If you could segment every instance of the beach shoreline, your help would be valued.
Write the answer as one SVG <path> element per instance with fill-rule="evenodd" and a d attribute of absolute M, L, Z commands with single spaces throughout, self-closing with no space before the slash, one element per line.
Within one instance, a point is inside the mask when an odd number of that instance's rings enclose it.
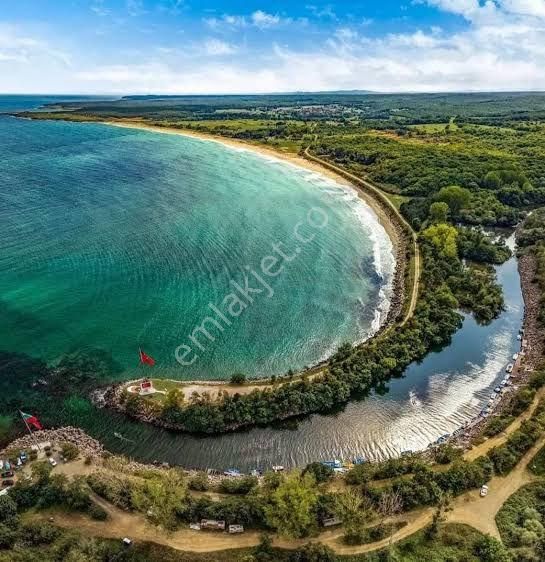
<path fill-rule="evenodd" d="M 215 142 L 226 147 L 238 150 L 245 150 L 259 155 L 268 159 L 275 159 L 299 168 L 324 176 L 342 186 L 351 188 L 363 202 L 367 204 L 376 215 L 381 225 L 385 230 L 393 245 L 393 252 L 396 256 L 401 242 L 398 232 L 392 223 L 391 219 L 374 196 L 366 192 L 360 187 L 334 171 L 312 160 L 306 158 L 301 154 L 282 152 L 274 148 L 265 146 L 240 139 L 229 138 L 202 132 L 165 126 L 153 125 L 137 121 L 100 121 L 100 123 L 112 126 L 187 137 L 209 142 Z"/>

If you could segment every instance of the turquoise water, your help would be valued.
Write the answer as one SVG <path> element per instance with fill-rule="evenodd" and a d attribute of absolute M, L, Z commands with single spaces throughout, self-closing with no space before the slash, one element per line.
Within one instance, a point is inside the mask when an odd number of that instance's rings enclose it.
<path fill-rule="evenodd" d="M 181 379 L 224 378 L 238 370 L 253 375 L 281 373 L 322 360 L 342 343 L 367 338 L 387 312 L 388 283 L 393 269 L 392 246 L 373 213 L 348 190 L 314 173 L 250 153 L 195 139 L 94 124 L 30 121 L 0 116 L 0 301 L 2 349 L 21 352 L 53 362 L 69 351 L 97 348 L 107 351 L 121 365 L 123 377 L 140 374 L 137 349 L 141 347 L 158 361 L 153 374 Z M 243 294 L 245 283 L 255 292 Z"/>

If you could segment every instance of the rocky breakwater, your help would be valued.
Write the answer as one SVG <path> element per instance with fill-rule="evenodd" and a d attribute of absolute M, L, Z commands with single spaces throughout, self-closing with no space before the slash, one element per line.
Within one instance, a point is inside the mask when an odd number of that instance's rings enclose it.
<path fill-rule="evenodd" d="M 56 429 L 47 429 L 33 432 L 32 436 L 26 435 L 10 443 L 4 450 L 0 451 L 0 456 L 8 450 L 21 449 L 30 449 L 37 444 L 47 442 L 57 445 L 61 443 L 68 442 L 78 447 L 81 454 L 86 457 L 88 456 L 95 457 L 101 456 L 104 452 L 104 447 L 96 440 L 80 429 L 72 426 L 69 426 Z"/>

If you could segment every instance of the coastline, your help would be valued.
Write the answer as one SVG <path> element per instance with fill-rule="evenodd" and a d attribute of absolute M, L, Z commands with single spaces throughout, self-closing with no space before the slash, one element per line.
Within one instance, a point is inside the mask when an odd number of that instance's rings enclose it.
<path fill-rule="evenodd" d="M 392 242 L 394 254 L 397 254 L 401 242 L 399 234 L 385 210 L 375 197 L 366 192 L 362 188 L 341 175 L 313 160 L 307 159 L 299 154 L 284 152 L 258 144 L 248 142 L 241 139 L 236 139 L 185 129 L 179 129 L 171 127 L 152 125 L 136 121 L 96 121 L 99 123 L 122 128 L 134 129 L 158 133 L 175 135 L 198 139 L 203 141 L 214 142 L 230 148 L 252 152 L 268 159 L 275 159 L 293 166 L 322 175 L 345 187 L 351 188 L 373 211 Z"/>

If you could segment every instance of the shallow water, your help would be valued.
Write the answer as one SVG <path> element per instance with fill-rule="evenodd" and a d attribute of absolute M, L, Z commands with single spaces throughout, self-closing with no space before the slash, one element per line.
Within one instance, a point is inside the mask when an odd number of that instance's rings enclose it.
<path fill-rule="evenodd" d="M 2 347 L 10 352 L 16 350 L 54 363 L 68 351 L 97 348 L 107 351 L 120 366 L 120 378 L 142 376 L 138 363 L 139 346 L 156 359 L 153 375 L 183 379 L 226 378 L 236 371 L 256 375 L 278 374 L 318 362 L 332 353 L 341 343 L 363 339 L 377 329 L 376 310 L 385 318 L 394 263 L 391 242 L 373 212 L 350 190 L 318 174 L 256 154 L 190 138 L 95 124 L 32 121 L 0 117 L 1 188 L 0 193 L 0 308 L 2 315 Z"/>

